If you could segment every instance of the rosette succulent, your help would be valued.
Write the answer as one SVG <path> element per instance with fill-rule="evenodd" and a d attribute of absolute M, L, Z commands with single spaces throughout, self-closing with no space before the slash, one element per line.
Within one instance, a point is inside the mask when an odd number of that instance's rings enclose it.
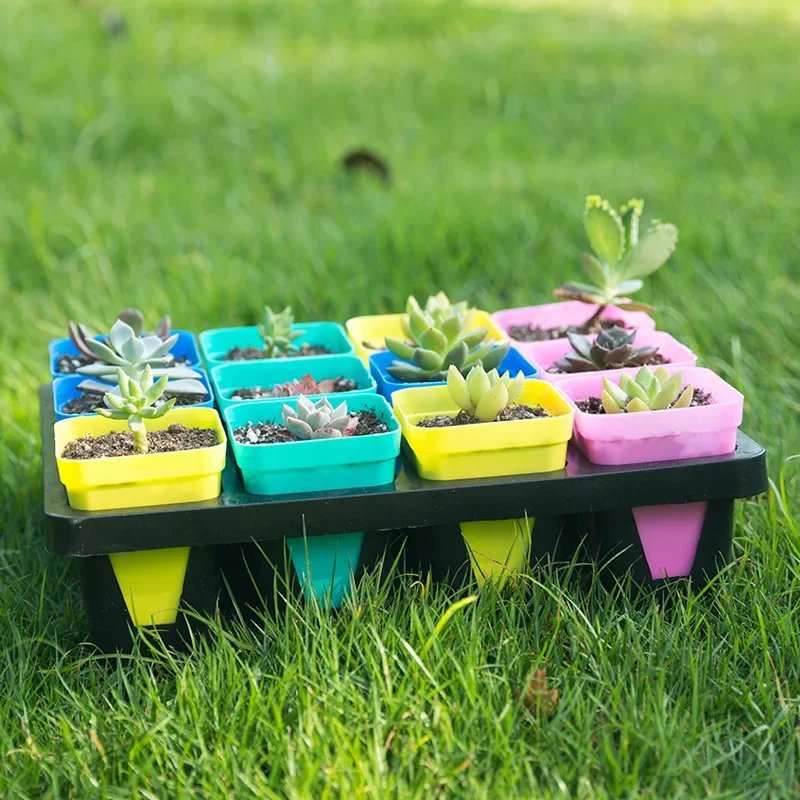
<path fill-rule="evenodd" d="M 325 396 L 314 403 L 301 394 L 298 398 L 296 409 L 286 405 L 282 405 L 282 419 L 284 427 L 300 439 L 316 439 L 337 438 L 347 434 L 357 423 L 357 417 L 352 417 L 348 414 L 346 401 L 334 408 Z"/>
<path fill-rule="evenodd" d="M 662 410 L 690 407 L 694 392 L 693 385 L 683 387 L 682 373 L 678 372 L 672 376 L 662 366 L 653 372 L 645 366 L 641 368 L 633 379 L 625 373 L 621 373 L 618 386 L 604 377 L 601 398 L 603 407 L 607 414 L 612 414 Z"/>
<path fill-rule="evenodd" d="M 595 195 L 587 196 L 584 214 L 584 226 L 592 251 L 583 254 L 583 268 L 592 283 L 568 282 L 557 288 L 553 294 L 559 298 L 577 300 L 599 306 L 598 310 L 586 324 L 592 324 L 607 306 L 612 305 L 623 310 L 654 311 L 654 307 L 641 303 L 630 301 L 629 297 L 639 291 L 643 285 L 642 279 L 658 270 L 669 258 L 677 246 L 678 230 L 675 225 L 654 220 L 643 235 L 639 237 L 639 224 L 645 201 L 633 198 L 616 211 L 607 200 Z"/>
<path fill-rule="evenodd" d="M 386 337 L 386 348 L 403 361 L 396 361 L 388 369 L 389 374 L 397 380 L 409 382 L 421 382 L 445 380 L 449 367 L 454 366 L 463 374 L 479 363 L 488 371 L 498 366 L 506 356 L 510 345 L 506 342 L 497 345 L 488 338 L 488 327 L 468 330 L 470 315 L 462 304 L 450 305 L 448 300 L 446 307 L 438 294 L 429 300 L 430 310 L 422 309 L 413 296 L 408 299 L 406 311 L 401 323 L 404 331 L 411 343 L 391 337 Z"/>
<path fill-rule="evenodd" d="M 456 367 L 451 365 L 448 370 L 447 387 L 451 398 L 459 408 L 483 422 L 493 422 L 501 412 L 516 401 L 524 388 L 524 376 L 521 370 L 513 380 L 508 371 L 500 376 L 495 368 L 487 372 L 479 365 L 472 368 L 466 378 L 459 371 Z"/>
<path fill-rule="evenodd" d="M 161 397 L 167 385 L 167 377 L 163 376 L 154 383 L 153 369 L 147 364 L 140 379 L 132 379 L 121 369 L 117 369 L 117 378 L 118 392 L 109 392 L 104 395 L 105 408 L 95 408 L 96 413 L 107 418 L 127 421 L 128 428 L 133 434 L 134 448 L 137 453 L 144 454 L 148 452 L 148 445 L 146 433 L 145 421 L 162 417 L 171 409 L 175 402 L 174 398 L 156 407 L 155 403 Z"/>
<path fill-rule="evenodd" d="M 90 378 L 79 385 L 80 390 L 86 392 L 105 392 L 111 389 L 111 385 L 99 382 L 112 380 L 119 369 L 134 380 L 141 380 L 145 368 L 149 366 L 155 377 L 165 377 L 170 380 L 167 390 L 170 395 L 205 395 L 207 390 L 199 380 L 200 373 L 187 367 L 172 365 L 173 357 L 169 352 L 178 340 L 178 335 L 174 334 L 162 340 L 158 334 L 139 335 L 132 326 L 121 318 L 114 323 L 106 341 L 100 341 L 86 336 L 84 326 L 74 326 L 75 336 L 73 340 L 80 351 L 91 356 L 92 363 L 78 368 L 77 372 Z"/>
<path fill-rule="evenodd" d="M 304 330 L 293 331 L 294 318 L 291 307 L 287 307 L 276 313 L 267 305 L 263 313 L 261 322 L 258 328 L 264 344 L 264 350 L 268 357 L 271 358 L 299 350 L 293 341 L 304 334 Z"/>
<path fill-rule="evenodd" d="M 633 343 L 636 335 L 636 330 L 627 331 L 617 326 L 600 332 L 593 343 L 585 336 L 570 331 L 567 336 L 573 350 L 553 365 L 556 370 L 563 373 L 574 373 L 606 370 L 640 366 L 649 363 L 657 353 L 658 348 L 654 346 L 634 347 Z"/>

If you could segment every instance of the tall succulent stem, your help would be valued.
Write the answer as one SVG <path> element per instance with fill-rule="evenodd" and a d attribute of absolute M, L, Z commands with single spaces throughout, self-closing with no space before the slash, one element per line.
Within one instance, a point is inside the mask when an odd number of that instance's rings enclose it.
<path fill-rule="evenodd" d="M 585 321 L 581 327 L 583 332 L 588 334 L 595 323 L 597 323 L 605 310 L 608 306 L 608 304 L 601 304 L 593 314 Z"/>
<path fill-rule="evenodd" d="M 142 425 L 142 429 L 133 432 L 133 436 L 134 448 L 137 453 L 142 454 L 148 454 L 149 448 L 146 431 Z"/>

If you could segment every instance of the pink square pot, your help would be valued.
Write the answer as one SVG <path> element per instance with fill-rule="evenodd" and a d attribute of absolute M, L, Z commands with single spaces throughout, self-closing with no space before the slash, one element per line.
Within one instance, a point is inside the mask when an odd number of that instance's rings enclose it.
<path fill-rule="evenodd" d="M 668 333 L 657 331 L 637 331 L 634 343 L 636 347 L 649 346 L 657 346 L 660 352 L 669 362 L 668 366 L 679 368 L 696 366 L 696 355 L 687 347 L 679 342 Z M 558 383 L 573 377 L 573 374 L 551 374 L 546 371 L 568 353 L 573 351 L 568 339 L 560 339 L 537 344 L 538 350 L 536 355 L 528 358 L 539 371 L 537 377 L 551 382 Z M 622 370 L 608 370 L 598 374 L 608 377 L 612 377 L 618 374 Z M 593 341 L 596 337 L 592 336 L 588 339 Z"/>
<path fill-rule="evenodd" d="M 602 465 L 617 465 L 656 462 L 731 454 L 736 448 L 736 432 L 742 420 L 744 396 L 709 369 L 699 368 L 682 369 L 684 382 L 711 393 L 713 403 L 706 406 L 629 414 L 595 415 L 579 411 L 576 405 L 573 442 L 592 463 Z M 577 401 L 601 394 L 603 376 L 616 381 L 619 371 L 611 373 L 592 373 L 568 377 L 557 384 L 574 405 Z M 674 366 L 667 368 L 671 375 L 680 370 Z M 637 369 L 624 371 L 634 377 Z"/>
<path fill-rule="evenodd" d="M 492 315 L 493 320 L 501 331 L 510 338 L 509 328 L 522 325 L 540 327 L 545 329 L 565 325 L 581 325 L 596 311 L 597 307 L 576 301 L 566 301 L 547 304 L 501 310 Z M 606 308 L 601 317 L 605 318 L 621 319 L 626 327 L 644 331 L 655 330 L 656 323 L 648 314 L 640 312 L 623 311 L 613 306 Z M 533 358 L 540 348 L 551 342 L 520 342 L 512 340 L 513 346 L 528 359 Z"/>

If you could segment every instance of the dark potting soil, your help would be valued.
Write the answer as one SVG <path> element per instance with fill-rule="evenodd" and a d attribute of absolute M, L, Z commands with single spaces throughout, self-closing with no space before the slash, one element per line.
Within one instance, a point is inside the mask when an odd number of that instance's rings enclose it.
<path fill-rule="evenodd" d="M 60 409 L 62 413 L 69 414 L 83 414 L 92 413 L 96 407 L 104 407 L 103 395 L 99 393 L 85 392 L 78 397 L 68 402 Z M 209 398 L 208 394 L 198 395 L 172 395 L 165 393 L 159 399 L 157 403 L 159 405 L 175 397 L 176 401 L 175 406 L 190 406 L 207 401 Z"/>
<path fill-rule="evenodd" d="M 550 341 L 565 338 L 568 333 L 578 333 L 584 335 L 596 334 L 603 330 L 608 329 L 616 325 L 622 328 L 628 328 L 622 320 L 604 318 L 588 326 L 584 325 L 576 326 L 561 326 L 550 328 L 528 325 L 512 326 L 508 329 L 509 335 L 512 339 L 522 342 L 535 342 Z"/>
<path fill-rule="evenodd" d="M 579 410 L 585 413 L 592 414 L 606 414 L 600 397 L 594 396 L 582 400 L 576 401 L 576 405 Z M 697 388 L 693 389 L 693 398 L 690 407 L 695 407 L 709 405 L 714 403 L 711 393 Z"/>
<path fill-rule="evenodd" d="M 619 365 L 615 365 L 613 369 L 633 368 L 640 367 L 644 365 L 649 366 L 658 366 L 672 363 L 657 351 L 639 363 L 627 362 Z M 587 372 L 575 371 L 577 372 L 568 372 L 553 366 L 547 369 L 548 374 L 587 374 Z"/>
<path fill-rule="evenodd" d="M 248 347 L 244 348 L 234 347 L 223 357 L 222 361 L 238 361 L 261 360 L 270 358 L 263 349 L 252 347 Z M 311 346 L 307 344 L 303 344 L 298 350 L 273 357 L 277 359 L 333 354 L 334 352 L 323 346 Z"/>
<path fill-rule="evenodd" d="M 461 410 L 454 417 L 443 415 L 420 420 L 417 424 L 418 427 L 431 428 L 451 427 L 476 424 L 483 424 L 481 421 L 468 412 Z M 546 417 L 551 415 L 541 406 L 532 407 L 524 404 L 519 404 L 503 410 L 493 422 L 514 421 Z"/>
<path fill-rule="evenodd" d="M 57 372 L 60 374 L 76 374 L 79 368 L 96 362 L 83 355 L 74 356 L 68 355 L 60 355 L 57 360 Z M 171 362 L 171 366 L 188 366 L 190 362 L 186 357 L 180 357 Z"/>
<path fill-rule="evenodd" d="M 302 440 L 280 424 L 266 422 L 255 424 L 250 423 L 233 431 L 233 437 L 238 443 L 256 445 L 300 441 Z M 362 436 L 387 432 L 389 428 L 387 424 L 373 412 L 367 411 L 351 414 L 351 417 L 357 417 L 358 421 L 354 429 L 348 432 L 347 436 Z"/>
<path fill-rule="evenodd" d="M 275 387 L 256 387 L 245 387 L 237 389 L 233 392 L 230 399 L 235 400 L 249 400 L 275 397 L 273 391 Z M 356 382 L 349 378 L 339 377 L 333 381 L 332 387 L 329 391 L 332 393 L 343 393 L 353 391 L 358 388 Z M 301 391 L 300 394 L 326 394 L 329 392 L 324 390 L 322 391 Z M 289 397 L 293 395 L 277 395 Z"/>
<path fill-rule="evenodd" d="M 99 436 L 86 435 L 67 444 L 62 453 L 62 458 L 82 460 L 113 457 L 136 455 L 133 442 L 133 435 L 128 431 L 104 434 Z M 219 443 L 217 432 L 213 429 L 187 428 L 180 424 L 174 424 L 163 430 L 146 432 L 150 454 L 200 449 L 214 446 Z"/>

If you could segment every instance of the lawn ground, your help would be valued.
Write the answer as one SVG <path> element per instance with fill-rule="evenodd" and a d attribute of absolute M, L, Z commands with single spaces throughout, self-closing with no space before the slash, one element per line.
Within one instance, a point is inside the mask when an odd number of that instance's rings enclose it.
<path fill-rule="evenodd" d="M 119 3 L 128 34 L 111 38 L 101 24 L 99 3 L 6 1 L 0 11 L 0 798 L 353 797 L 787 797 L 800 795 L 800 634 L 799 466 L 785 459 L 800 451 L 799 329 L 800 161 L 800 21 L 792 2 L 603 3 L 269 2 L 209 0 Z M 679 224 L 682 244 L 669 266 L 651 279 L 641 297 L 662 306 L 658 321 L 746 394 L 745 429 L 769 448 L 772 494 L 737 506 L 735 561 L 708 594 L 634 603 L 561 572 L 535 576 L 503 599 L 490 590 L 435 627 L 456 596 L 412 585 L 394 597 L 368 580 L 337 616 L 294 608 L 256 633 L 230 628 L 189 657 L 142 657 L 105 668 L 87 645 L 76 575 L 69 564 L 44 554 L 36 389 L 47 378 L 46 345 L 72 317 L 103 328 L 125 304 L 147 309 L 149 320 L 169 311 L 178 327 L 196 329 L 253 321 L 263 305 L 292 303 L 301 319 L 337 319 L 398 309 L 407 295 L 442 289 L 489 309 L 545 301 L 554 284 L 578 275 L 583 197 L 596 191 L 616 201 L 643 195 L 652 214 Z M 336 163 L 345 150 L 363 144 L 385 155 L 393 170 L 392 186 L 344 177 Z M 552 720 L 535 719 L 516 695 L 538 668 L 546 668 L 561 700 Z"/>

